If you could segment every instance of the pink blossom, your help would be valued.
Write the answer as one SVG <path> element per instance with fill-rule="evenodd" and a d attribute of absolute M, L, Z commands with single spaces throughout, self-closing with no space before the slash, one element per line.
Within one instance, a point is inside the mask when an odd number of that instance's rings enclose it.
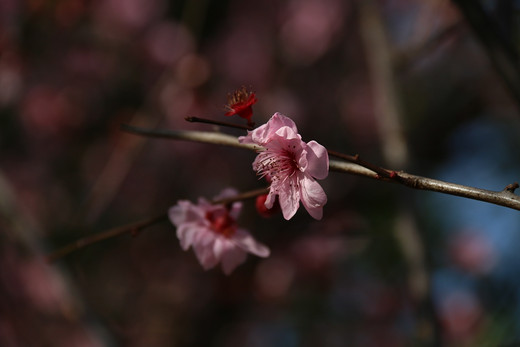
<path fill-rule="evenodd" d="M 314 219 L 322 219 L 323 207 L 327 201 L 326 195 L 322 188 L 314 179 L 324 179 L 328 174 L 329 162 L 327 150 L 315 141 L 303 142 L 295 124 L 291 119 L 279 113 L 275 113 L 267 123 L 251 131 L 245 136 L 238 138 L 241 143 L 255 144 L 262 147 L 253 164 L 253 168 L 261 177 L 265 177 L 271 181 L 270 190 L 264 205 L 268 208 L 272 208 L 277 194 L 284 218 L 288 220 L 293 217 L 299 207 L 299 201 L 301 200 L 305 208 Z"/>
<path fill-rule="evenodd" d="M 185 200 L 181 200 L 174 206 L 170 208 L 168 214 L 171 221 L 177 228 L 177 236 L 183 249 L 187 250 L 192 246 L 199 261 L 205 270 L 211 269 L 220 262 L 224 273 L 228 275 L 239 265 L 245 261 L 247 252 L 263 257 L 269 256 L 270 250 L 264 245 L 254 239 L 248 231 L 238 227 L 236 220 L 242 208 L 242 202 L 234 202 L 229 209 L 225 205 L 212 204 L 204 198 L 200 198 L 197 205 Z M 220 199 L 236 195 L 236 190 L 227 188 L 214 199 Z"/>

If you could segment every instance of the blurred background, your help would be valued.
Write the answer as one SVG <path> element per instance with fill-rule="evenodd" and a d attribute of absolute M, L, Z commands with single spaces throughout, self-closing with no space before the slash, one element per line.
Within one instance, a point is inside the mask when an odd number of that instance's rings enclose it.
<path fill-rule="evenodd" d="M 305 141 L 316 140 L 330 149 L 360 156 L 383 167 L 497 191 L 520 179 L 520 76 L 518 65 L 520 1 L 379 0 L 200 1 L 150 0 L 0 0 L 0 346 L 507 346 L 520 344 L 520 213 L 511 209 L 332 172 L 321 183 L 329 197 L 322 221 L 314 221 L 302 208 L 290 222 L 277 215 L 265 220 L 256 213 L 253 201 L 246 201 L 239 223 L 272 249 L 272 256 L 263 260 L 252 256 L 229 277 L 217 269 L 204 272 L 191 251 L 181 251 L 173 226 L 164 221 L 134 236 L 126 235 L 92 245 L 48 265 L 44 256 L 79 238 L 162 213 L 180 199 L 211 198 L 230 185 L 244 192 L 264 186 L 250 167 L 255 154 L 237 149 L 159 139 L 145 139 L 119 131 L 122 122 L 151 128 L 220 131 L 240 136 L 243 132 L 183 121 L 189 115 L 223 120 L 228 94 L 244 85 L 255 91 L 259 100 L 253 110 L 258 125 L 278 111 L 294 119 Z"/>

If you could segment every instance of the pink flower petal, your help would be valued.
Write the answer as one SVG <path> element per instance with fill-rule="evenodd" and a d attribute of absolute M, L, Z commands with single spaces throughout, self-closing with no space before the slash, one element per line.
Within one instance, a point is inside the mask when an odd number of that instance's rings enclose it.
<path fill-rule="evenodd" d="M 275 193 L 274 189 L 270 189 L 268 195 L 264 204 L 268 209 L 271 209 L 273 206 L 276 200 L 276 197 L 277 193 Z"/>
<path fill-rule="evenodd" d="M 232 239 L 239 247 L 248 252 L 256 255 L 260 257 L 267 257 L 270 255 L 270 251 L 268 247 L 257 241 L 252 237 L 250 233 L 243 229 L 238 229 Z"/>
<path fill-rule="evenodd" d="M 177 230 L 177 237 L 178 237 L 180 241 L 181 247 L 183 250 L 188 250 L 191 245 L 192 245 L 194 240 L 196 236 L 200 231 L 200 227 L 199 229 L 194 223 L 186 223 L 188 224 L 183 224 L 178 227 Z"/>
<path fill-rule="evenodd" d="M 323 179 L 328 176 L 329 166 L 329 157 L 326 148 L 315 141 L 310 141 L 307 145 L 307 160 L 308 164 L 305 171 L 312 176 L 318 179 Z"/>
<path fill-rule="evenodd" d="M 220 194 L 217 195 L 214 199 L 214 200 L 218 200 L 232 197 L 237 195 L 238 193 L 238 191 L 236 189 L 232 188 L 226 188 L 222 190 Z"/>
<path fill-rule="evenodd" d="M 204 198 L 199 198 L 197 206 L 188 201 L 180 201 L 168 210 L 168 215 L 173 224 L 177 227 L 177 233 L 182 249 L 187 250 L 192 247 L 199 262 L 206 270 L 211 269 L 221 262 L 224 273 L 229 274 L 239 265 L 245 261 L 247 251 L 264 256 L 269 252 L 265 246 L 255 241 L 247 231 L 240 229 L 236 230 L 236 220 L 242 207 L 242 202 L 234 202 L 230 210 L 225 206 L 212 204 Z M 233 196 L 238 193 L 232 189 L 226 189 L 216 198 L 224 198 Z M 238 234 L 237 242 L 232 238 Z"/>
<path fill-rule="evenodd" d="M 247 256 L 246 252 L 241 249 L 237 247 L 229 247 L 226 251 L 222 253 L 222 260 L 221 258 L 222 268 L 223 272 L 227 275 L 231 274 L 234 269 L 245 261 Z"/>
<path fill-rule="evenodd" d="M 292 119 L 278 112 L 276 112 L 271 118 L 268 122 L 268 123 L 273 130 L 271 131 L 275 131 L 278 129 L 282 127 L 287 127 L 291 128 L 296 134 L 298 131 L 296 125 Z"/>
<path fill-rule="evenodd" d="M 183 223 L 195 221 L 200 220 L 200 216 L 204 214 L 198 207 L 194 205 L 189 201 L 181 200 L 178 204 L 174 206 L 169 209 L 168 214 L 169 218 L 173 224 L 177 226 Z"/>
<path fill-rule="evenodd" d="M 322 218 L 323 212 L 323 207 L 327 201 L 326 195 L 322 188 L 314 179 L 304 174 L 300 181 L 301 200 L 305 208 L 312 217 L 319 220 Z"/>
<path fill-rule="evenodd" d="M 215 256 L 213 249 L 213 243 L 215 240 L 215 238 L 210 231 L 206 232 L 201 232 L 196 235 L 193 243 L 193 247 L 196 255 L 200 263 L 203 267 L 206 270 L 210 269 L 217 265 L 219 261 Z"/>
<path fill-rule="evenodd" d="M 296 213 L 298 209 L 299 205 L 300 194 L 299 190 L 295 188 L 297 183 L 296 177 L 288 177 L 285 182 L 276 185 L 275 191 L 279 197 L 279 201 L 283 216 L 287 220 L 293 217 Z M 274 188 L 272 183 L 271 189 Z"/>
<path fill-rule="evenodd" d="M 267 123 L 257 128 L 252 131 L 248 131 L 248 135 L 246 136 L 239 137 L 239 143 L 257 144 L 262 145 L 268 142 L 271 138 L 279 129 L 283 127 L 287 127 L 297 134 L 298 133 L 297 128 L 294 122 L 289 118 L 277 112 L 270 119 Z"/>
<path fill-rule="evenodd" d="M 243 203 L 239 201 L 234 203 L 233 203 L 229 212 L 229 214 L 232 218 L 236 220 L 239 216 L 243 205 Z"/>
<path fill-rule="evenodd" d="M 223 254 L 229 249 L 229 244 L 228 246 L 229 241 L 225 238 L 221 237 L 217 237 L 214 242 L 213 245 L 213 253 L 218 262 L 219 261 L 221 260 Z"/>
<path fill-rule="evenodd" d="M 301 136 L 293 129 L 287 126 L 281 127 L 275 132 L 271 135 L 269 139 L 265 143 L 276 140 L 283 145 L 287 146 L 287 147 L 291 146 L 291 147 L 296 145 L 301 150 L 302 145 Z M 291 144 L 287 141 L 292 142 Z"/>

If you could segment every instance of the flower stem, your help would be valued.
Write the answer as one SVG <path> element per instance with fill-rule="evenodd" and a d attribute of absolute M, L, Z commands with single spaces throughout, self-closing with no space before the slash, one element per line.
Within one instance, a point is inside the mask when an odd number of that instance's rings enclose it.
<path fill-rule="evenodd" d="M 245 130 L 252 130 L 254 125 L 254 123 L 248 123 L 248 125 L 241 125 L 233 123 L 214 120 L 204 118 L 196 117 L 185 117 L 185 120 L 189 122 L 194 122 L 210 124 L 223 126 L 240 129 Z"/>
<path fill-rule="evenodd" d="M 225 205 L 238 201 L 254 198 L 260 195 L 266 194 L 270 191 L 269 190 L 268 188 L 263 188 L 255 190 L 254 190 L 242 193 L 232 197 L 216 200 L 211 201 L 213 205 L 214 204 L 221 204 Z"/>
<path fill-rule="evenodd" d="M 128 233 L 135 236 L 138 233 L 144 229 L 155 224 L 165 221 L 168 219 L 167 213 L 162 213 L 156 216 L 139 221 L 120 226 L 89 236 L 77 240 L 47 255 L 46 260 L 48 263 L 53 262 L 74 252 L 81 249 L 96 243 Z M 211 201 L 212 204 L 221 204 L 226 205 L 238 201 L 246 200 L 268 192 L 268 188 L 263 188 L 241 193 L 232 197 Z"/>

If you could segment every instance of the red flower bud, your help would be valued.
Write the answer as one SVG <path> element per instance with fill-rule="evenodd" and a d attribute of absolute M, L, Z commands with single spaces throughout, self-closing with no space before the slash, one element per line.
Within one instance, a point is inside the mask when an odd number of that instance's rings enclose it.
<path fill-rule="evenodd" d="M 225 108 L 229 111 L 224 114 L 227 116 L 237 115 L 247 120 L 248 124 L 252 126 L 255 125 L 251 118 L 253 114 L 252 107 L 258 100 L 253 92 L 249 91 L 244 87 L 236 91 L 232 94 L 228 94 L 228 103 Z"/>
<path fill-rule="evenodd" d="M 255 202 L 256 208 L 257 210 L 260 215 L 265 218 L 268 218 L 272 216 L 280 211 L 280 207 L 277 198 L 272 208 L 268 209 L 265 205 L 265 201 L 266 201 L 268 195 L 266 194 L 262 194 L 264 195 L 259 195 L 256 199 L 256 204 Z"/>

